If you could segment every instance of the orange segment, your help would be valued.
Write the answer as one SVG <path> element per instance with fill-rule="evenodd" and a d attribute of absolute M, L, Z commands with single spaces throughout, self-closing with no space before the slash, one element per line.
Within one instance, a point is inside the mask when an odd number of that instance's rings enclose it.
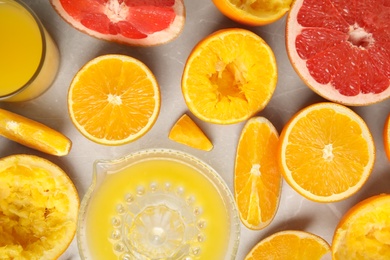
<path fill-rule="evenodd" d="M 254 246 L 252 250 L 248 254 L 244 260 L 256 260 L 260 259 L 265 260 L 317 260 L 330 258 L 331 250 L 329 244 L 322 238 L 309 232 L 293 230 L 288 230 L 284 231 L 281 231 L 267 237 Z"/>
<path fill-rule="evenodd" d="M 157 118 L 160 108 L 160 93 L 158 84 L 153 74 L 145 64 L 138 60 L 128 56 L 122 55 L 103 55 L 92 60 L 85 65 L 75 76 L 70 87 L 68 97 L 68 104 L 70 116 L 77 129 L 85 136 L 91 140 L 98 143 L 108 145 L 121 145 L 138 139 L 151 129 Z"/>
<path fill-rule="evenodd" d="M 3 109 L 0 109 L 0 135 L 26 146 L 52 155 L 61 156 L 67 155 L 71 148 L 72 144 L 71 140 L 61 133 L 41 123 Z"/>
<path fill-rule="evenodd" d="M 373 138 L 366 124 L 360 116 L 345 106 L 329 102 L 325 102 L 312 105 L 301 110 L 288 122 L 281 133 L 279 155 L 280 168 L 287 182 L 299 193 L 309 199 L 321 202 L 329 202 L 342 200 L 357 192 L 367 180 L 372 170 L 375 159 L 375 150 Z"/>
<path fill-rule="evenodd" d="M 214 3 L 219 10 L 225 15 L 231 19 L 237 22 L 248 25 L 257 26 L 273 23 L 282 17 L 285 13 L 289 11 L 292 0 L 251 0 L 247 1 L 239 0 L 213 0 Z"/>
<path fill-rule="evenodd" d="M 388 159 L 389 161 L 390 159 L 390 114 L 389 114 L 385 122 L 383 133 L 383 137 L 384 147 L 385 152 Z"/>
<path fill-rule="evenodd" d="M 243 129 L 238 144 L 235 162 L 234 187 L 234 192 L 241 219 L 244 225 L 251 229 L 261 229 L 270 224 L 274 217 L 278 208 L 282 181 L 282 177 L 278 169 L 277 160 L 277 153 L 279 136 L 272 123 L 265 118 L 261 117 L 255 117 L 248 120 Z"/>
<path fill-rule="evenodd" d="M 369 259 L 382 260 L 390 259 L 390 194 L 381 194 L 366 199 L 353 206 L 343 217 L 340 221 L 335 231 L 332 244 L 332 252 L 334 260 Z"/>
<path fill-rule="evenodd" d="M 79 198 L 76 188 L 65 172 L 56 165 L 45 159 L 31 155 L 23 155 L 17 154 L 0 159 L 0 253 L 1 259 L 57 259 L 67 248 L 73 239 L 76 231 L 77 219 L 79 204 Z"/>
<path fill-rule="evenodd" d="M 244 29 L 232 28 L 217 31 L 199 42 L 191 52 L 185 66 L 182 78 L 182 91 L 187 105 L 193 114 L 203 121 L 220 124 L 231 124 L 243 121 L 247 119 L 264 108 L 270 100 L 276 87 L 277 79 L 277 70 L 276 61 L 272 49 L 257 35 L 250 31 Z"/>
<path fill-rule="evenodd" d="M 198 149 L 202 150 L 209 151 L 213 148 L 213 144 L 211 142 L 208 138 L 195 122 L 185 113 L 174 125 L 171 130 L 169 134 L 169 139 L 188 146 Z"/>

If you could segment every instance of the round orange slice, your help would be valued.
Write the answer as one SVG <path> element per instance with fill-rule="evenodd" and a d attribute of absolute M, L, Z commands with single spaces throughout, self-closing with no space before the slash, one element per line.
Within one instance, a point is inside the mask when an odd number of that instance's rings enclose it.
<path fill-rule="evenodd" d="M 292 0 L 266 0 L 268 1 L 260 0 L 241 1 L 235 0 L 213 0 L 213 2 L 218 9 L 226 16 L 235 21 L 243 24 L 253 26 L 257 26 L 269 24 L 274 22 L 278 20 L 285 15 L 285 13 L 289 11 Z"/>
<path fill-rule="evenodd" d="M 390 114 L 389 114 L 385 122 L 383 133 L 383 140 L 384 148 L 386 155 L 389 161 L 390 159 Z"/>
<path fill-rule="evenodd" d="M 331 251 L 330 245 L 322 238 L 309 232 L 294 230 L 287 230 L 285 231 L 281 231 L 267 237 L 254 246 L 252 250 L 246 255 L 245 260 L 256 260 L 260 259 L 279 260 L 311 260 L 330 259 Z"/>
<path fill-rule="evenodd" d="M 200 119 L 207 122 L 219 124 L 231 124 L 243 121 L 260 111 L 268 104 L 275 90 L 277 81 L 277 68 L 274 53 L 266 42 L 256 34 L 246 29 L 232 28 L 220 30 L 206 37 L 196 45 L 187 59 L 182 77 L 182 92 L 186 103 L 191 112 Z"/>
<path fill-rule="evenodd" d="M 335 231 L 332 244 L 332 254 L 334 260 L 370 259 L 381 260 L 385 260 L 390 259 L 390 194 L 382 194 L 370 197 L 358 203 L 349 210 L 347 212 L 340 221 Z"/>
<path fill-rule="evenodd" d="M 106 145 L 119 145 L 131 142 L 139 138 L 148 132 L 154 124 L 158 116 L 160 108 L 160 93 L 159 86 L 153 74 L 145 64 L 134 58 L 124 55 L 116 55 L 113 54 L 100 56 L 90 61 L 80 69 L 74 78 L 69 89 L 68 98 L 68 107 L 70 116 L 77 129 L 85 136 L 94 142 Z"/>
<path fill-rule="evenodd" d="M 328 102 L 324 102 L 309 106 L 296 113 L 283 129 L 280 137 L 279 158 L 279 164 L 286 181 L 299 193 L 305 197 L 314 201 L 323 202 L 339 201 L 348 198 L 359 190 L 371 174 L 375 159 L 375 148 L 373 139 L 369 129 L 363 119 L 351 109 L 339 104 Z"/>
<path fill-rule="evenodd" d="M 36 150 L 49 154 L 59 156 L 64 156 L 68 154 L 71 148 L 72 144 L 71 140 L 61 133 L 41 123 L 36 121 L 0 108 L 0 135 L 1 135 L 9 139 Z"/>
<path fill-rule="evenodd" d="M 76 231 L 79 205 L 79 196 L 73 183 L 63 170 L 48 160 L 32 155 L 17 154 L 6 157 L 0 159 L 0 253 L 2 259 L 56 259 L 66 250 L 73 239 Z"/>
<path fill-rule="evenodd" d="M 247 121 L 242 130 L 239 140 L 236 153 L 234 179 L 234 193 L 240 216 L 242 223 L 248 228 L 257 230 L 262 229 L 270 224 L 274 217 L 278 208 L 281 190 L 282 180 L 282 176 L 279 171 L 277 161 L 277 155 L 279 136 L 277 131 L 270 121 L 263 117 L 253 117 Z"/>

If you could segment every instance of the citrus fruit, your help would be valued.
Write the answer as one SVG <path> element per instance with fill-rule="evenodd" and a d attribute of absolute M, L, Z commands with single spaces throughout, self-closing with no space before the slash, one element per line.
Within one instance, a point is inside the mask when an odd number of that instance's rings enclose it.
<path fill-rule="evenodd" d="M 60 167 L 45 159 L 31 155 L 16 154 L 0 159 L 0 254 L 2 259 L 57 259 L 67 248 L 73 239 L 76 229 L 79 201 L 77 190 L 67 174 Z"/>
<path fill-rule="evenodd" d="M 142 46 L 150 46 L 163 44 L 173 40 L 181 33 L 185 23 L 185 8 L 183 0 L 133 0 L 129 1 L 117 0 L 95 1 L 97 0 L 50 0 L 51 4 L 60 16 L 69 24 L 80 31 L 94 37 L 108 41 L 112 41 L 124 44 Z"/>
<path fill-rule="evenodd" d="M 390 96 L 390 22 L 390 3 L 380 0 L 364 1 L 306 0 L 295 0 L 288 15 L 286 30 L 286 43 L 288 55 L 294 68 L 303 80 L 314 92 L 331 101 L 353 106 L 366 105 L 382 101 Z"/>
<path fill-rule="evenodd" d="M 277 79 L 277 67 L 273 51 L 263 39 L 249 30 L 237 28 L 230 28 L 217 31 L 201 40 L 192 50 L 186 62 L 182 78 L 182 92 L 186 103 L 192 113 L 200 119 L 207 122 L 219 124 L 231 124 L 243 121 L 247 119 L 264 108 L 270 100 L 276 87 Z"/>
<path fill-rule="evenodd" d="M 340 201 L 356 193 L 364 184 L 371 173 L 375 159 L 375 151 L 374 142 L 369 129 L 363 119 L 352 110 L 343 105 L 330 102 L 324 102 L 311 105 L 296 113 L 285 126 L 281 133 L 279 151 L 279 164 L 283 175 L 292 188 L 305 197 L 314 201 L 325 202 Z"/>
<path fill-rule="evenodd" d="M 269 24 L 274 22 L 280 19 L 285 13 L 289 11 L 292 0 L 252 0 L 248 1 L 232 0 L 213 0 L 213 2 L 217 8 L 221 11 L 221 13 L 233 20 L 242 24 L 253 26 L 257 26 Z"/>
<path fill-rule="evenodd" d="M 171 129 L 169 133 L 169 139 L 188 146 L 198 149 L 202 150 L 209 151 L 214 147 L 212 143 L 197 124 L 185 113 L 174 125 Z"/>
<path fill-rule="evenodd" d="M 390 194 L 382 194 L 370 197 L 358 203 L 349 210 L 347 212 L 341 219 L 335 231 L 332 244 L 332 251 L 333 259 L 338 260 L 368 259 L 383 260 L 390 259 Z"/>
<path fill-rule="evenodd" d="M 0 108 L 0 135 L 26 146 L 52 155 L 61 156 L 67 155 L 71 148 L 72 144 L 71 140 L 61 133 L 43 124 L 36 121 Z"/>
<path fill-rule="evenodd" d="M 390 114 L 389 114 L 385 122 L 383 133 L 383 137 L 384 147 L 385 152 L 388 159 L 389 161 L 390 159 Z"/>
<path fill-rule="evenodd" d="M 160 108 L 160 93 L 159 86 L 153 74 L 145 64 L 134 58 L 128 56 L 111 54 L 97 57 L 93 59 L 83 66 L 76 74 L 70 85 L 68 96 L 68 103 L 69 113 L 72 121 L 76 127 L 84 136 L 97 143 L 108 145 L 119 145 L 133 141 L 139 138 L 149 131 L 155 122 L 158 116 Z"/>
<path fill-rule="evenodd" d="M 278 132 L 269 120 L 263 117 L 253 117 L 247 121 L 242 130 L 237 147 L 235 162 L 234 183 L 234 193 L 240 216 L 242 223 L 247 227 L 251 229 L 261 229 L 269 225 L 273 219 L 278 208 L 281 190 L 282 176 L 279 171 L 277 161 L 277 153 L 279 137 Z"/>
<path fill-rule="evenodd" d="M 330 257 L 331 252 L 330 245 L 322 238 L 309 232 L 294 230 L 287 230 L 283 231 L 280 231 L 269 236 L 262 240 L 256 245 L 252 249 L 245 258 L 245 260 L 256 260 L 260 259 L 265 260 L 317 260 L 324 259 L 329 256 Z"/>

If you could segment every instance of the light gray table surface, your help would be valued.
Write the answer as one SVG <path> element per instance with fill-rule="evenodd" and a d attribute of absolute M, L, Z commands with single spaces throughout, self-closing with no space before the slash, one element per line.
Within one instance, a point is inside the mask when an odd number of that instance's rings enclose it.
<path fill-rule="evenodd" d="M 73 144 L 71 152 L 67 156 L 61 157 L 50 156 L 23 146 L 0 136 L 0 157 L 21 153 L 32 154 L 46 158 L 57 164 L 66 171 L 74 182 L 82 198 L 91 182 L 93 162 L 98 159 L 110 159 L 124 156 L 132 152 L 148 148 L 171 148 L 187 152 L 203 160 L 214 168 L 219 173 L 233 191 L 233 176 L 235 152 L 238 138 L 244 123 L 223 126 L 206 123 L 195 118 L 188 110 L 181 92 L 181 77 L 185 62 L 194 45 L 203 38 L 218 29 L 236 27 L 246 28 L 260 35 L 272 48 L 276 56 L 279 76 L 276 90 L 268 106 L 257 115 L 266 117 L 273 123 L 279 132 L 292 115 L 305 106 L 324 100 L 305 86 L 293 69 L 287 57 L 285 46 L 285 25 L 286 17 L 270 25 L 259 27 L 247 27 L 233 22 L 221 14 L 210 0 L 185 0 L 186 12 L 186 23 L 182 34 L 172 42 L 161 46 L 144 48 L 127 46 L 95 39 L 74 29 L 55 12 L 48 0 L 24 0 L 35 11 L 48 31 L 57 43 L 61 54 L 61 61 L 59 71 L 55 81 L 47 92 L 35 99 L 27 102 L 11 103 L 0 102 L 0 107 L 41 122 L 61 132 L 70 138 Z M 73 76 L 86 62 L 99 55 L 116 53 L 130 55 L 143 61 L 154 72 L 161 87 L 162 106 L 157 122 L 147 134 L 137 141 L 121 146 L 110 147 L 97 144 L 83 137 L 72 124 L 67 111 L 67 91 Z M 376 147 L 376 162 L 371 176 L 363 188 L 356 194 L 341 202 L 326 204 L 312 202 L 299 195 L 284 182 L 278 211 L 271 225 L 260 231 L 252 231 L 242 225 L 237 259 L 243 259 L 253 246 L 268 235 L 281 230 L 292 229 L 309 231 L 322 237 L 331 244 L 333 232 L 340 218 L 352 205 L 369 196 L 385 192 L 390 193 L 390 164 L 384 153 L 382 133 L 385 119 L 390 111 L 390 99 L 377 104 L 363 107 L 351 108 L 364 118 L 373 134 Z M 187 147 L 169 140 L 168 135 L 170 128 L 183 113 L 188 113 L 212 140 L 214 147 L 212 151 L 206 152 Z M 79 259 L 76 238 L 60 259 Z"/>

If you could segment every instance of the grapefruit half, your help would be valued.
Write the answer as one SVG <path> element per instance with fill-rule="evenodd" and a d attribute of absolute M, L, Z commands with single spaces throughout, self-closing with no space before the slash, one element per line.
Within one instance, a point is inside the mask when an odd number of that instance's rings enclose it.
<path fill-rule="evenodd" d="M 97 38 L 129 45 L 144 46 L 149 46 L 160 45 L 169 42 L 177 37 L 181 32 L 184 26 L 185 20 L 185 9 L 183 0 L 50 0 L 53 7 L 62 18 L 72 26 L 80 31 Z"/>
<path fill-rule="evenodd" d="M 288 54 L 293 67 L 301 78 L 314 92 L 331 101 L 353 106 L 361 106 L 376 103 L 388 98 L 390 94 L 390 1 L 376 0 L 365 1 L 347 0 L 295 0 L 288 15 L 286 29 L 286 45 Z"/>

